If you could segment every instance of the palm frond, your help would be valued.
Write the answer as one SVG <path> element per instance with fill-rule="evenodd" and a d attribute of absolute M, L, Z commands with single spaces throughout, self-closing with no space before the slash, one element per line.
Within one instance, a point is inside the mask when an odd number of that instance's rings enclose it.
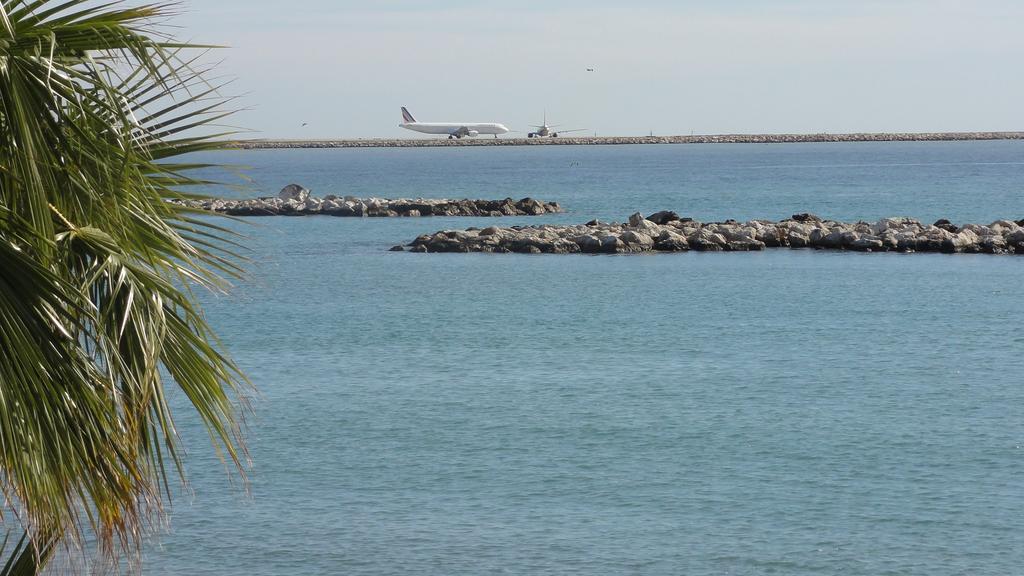
<path fill-rule="evenodd" d="M 175 159 L 182 154 L 222 148 L 228 135 L 215 124 L 228 114 L 221 81 L 210 81 L 210 69 L 194 56 L 206 48 L 175 42 L 155 25 L 169 14 L 169 4 L 96 3 L 84 0 L 0 0 L 0 488 L 11 511 L 37 552 L 57 534 L 75 541 L 88 531 L 112 559 L 133 550 L 170 493 L 169 473 L 184 478 L 182 453 L 167 397 L 169 386 L 182 391 L 208 429 L 216 450 L 244 473 L 246 458 L 240 422 L 250 384 L 222 350 L 194 299 L 193 287 L 223 291 L 242 273 L 237 234 L 171 199 L 195 195 L 186 188 L 210 184 L 188 172 L 208 165 Z"/>

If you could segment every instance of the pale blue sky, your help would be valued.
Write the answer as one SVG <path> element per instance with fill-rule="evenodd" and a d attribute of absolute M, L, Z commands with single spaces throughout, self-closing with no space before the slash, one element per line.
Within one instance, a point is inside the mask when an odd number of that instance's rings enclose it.
<path fill-rule="evenodd" d="M 1019 0 L 896 0 L 882 1 L 796 0 L 769 2 L 746 0 L 632 1 L 392 0 L 357 2 L 338 0 L 187 0 L 175 22 L 186 39 L 229 45 L 222 70 L 238 79 L 229 91 L 244 94 L 235 123 L 254 129 L 260 137 L 395 137 L 413 134 L 397 128 L 403 104 L 421 121 L 497 121 L 523 131 L 547 110 L 549 120 L 607 135 L 799 132 L 1024 130 L 1024 77 L 1020 72 L 1024 54 L 1024 3 Z"/>

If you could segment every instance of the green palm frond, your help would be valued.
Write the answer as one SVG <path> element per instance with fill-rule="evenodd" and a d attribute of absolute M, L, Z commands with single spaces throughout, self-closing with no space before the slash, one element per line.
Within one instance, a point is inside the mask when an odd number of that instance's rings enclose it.
<path fill-rule="evenodd" d="M 30 541 L 27 534 L 23 534 L 13 546 L 9 546 L 11 534 L 9 531 L 0 542 L 0 557 L 7 557 L 6 561 L 0 568 L 0 576 L 31 576 L 40 572 L 53 554 L 55 541 L 51 540 L 41 543 L 37 546 Z"/>
<path fill-rule="evenodd" d="M 169 495 L 168 472 L 183 476 L 182 457 L 167 396 L 170 383 L 186 396 L 210 432 L 216 449 L 243 471 L 245 462 L 239 415 L 249 385 L 234 363 L 221 352 L 190 291 L 195 287 L 223 291 L 241 272 L 235 233 L 211 221 L 210 216 L 166 200 L 195 195 L 186 189 L 210 183 L 188 173 L 208 165 L 174 160 L 184 153 L 222 148 L 226 135 L 215 125 L 227 115 L 221 84 L 208 81 L 209 71 L 194 54 L 203 48 L 181 44 L 161 33 L 153 24 L 168 14 L 168 4 L 131 5 L 77 0 L 0 0 L 0 488 L 6 500 L 4 523 L 15 519 L 36 549 L 55 534 L 72 538 L 93 533 L 110 557 L 135 550 L 147 525 Z"/>

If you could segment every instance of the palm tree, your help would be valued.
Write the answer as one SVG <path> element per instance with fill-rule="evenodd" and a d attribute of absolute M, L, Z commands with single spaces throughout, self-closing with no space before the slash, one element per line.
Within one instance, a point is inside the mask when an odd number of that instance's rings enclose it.
<path fill-rule="evenodd" d="M 222 290 L 240 272 L 228 229 L 216 225 L 208 215 L 167 200 L 198 197 L 182 190 L 207 183 L 189 174 L 202 166 L 175 158 L 185 153 L 221 147 L 223 135 L 210 128 L 225 114 L 217 86 L 209 85 L 193 46 L 178 43 L 160 32 L 159 22 L 169 15 L 167 5 L 134 6 L 83 0 L 0 0 L 0 488 L 4 497 L 0 529 L 21 539 L 3 571 L 30 573 L 43 565 L 54 546 L 73 552 L 84 541 L 98 541 L 101 553 L 112 559 L 137 551 L 141 537 L 169 497 L 173 478 L 184 480 L 180 447 L 168 401 L 168 393 L 183 393 L 211 434 L 215 448 L 243 474 L 246 459 L 238 424 L 248 385 L 236 366 L 222 354 L 196 303 L 192 288 Z"/>

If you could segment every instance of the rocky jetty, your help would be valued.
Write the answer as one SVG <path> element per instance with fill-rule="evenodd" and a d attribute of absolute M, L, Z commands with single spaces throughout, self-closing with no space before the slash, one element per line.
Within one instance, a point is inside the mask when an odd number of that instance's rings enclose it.
<path fill-rule="evenodd" d="M 1024 140 L 1024 132 L 932 132 L 925 133 L 771 134 L 681 135 L 675 136 L 583 136 L 548 138 L 464 138 L 460 139 L 434 138 L 399 139 L 278 140 L 247 140 L 235 142 L 233 146 L 244 149 L 405 147 L 486 146 L 601 145 L 650 144 L 694 144 L 840 142 L 919 141 Z"/>
<path fill-rule="evenodd" d="M 625 223 L 607 223 L 595 220 L 583 225 L 567 226 L 552 225 L 474 228 L 463 230 L 447 230 L 420 236 L 407 246 L 413 252 L 505 252 L 528 253 L 623 253 L 699 251 L 751 251 L 782 247 L 877 252 L 889 251 L 959 253 L 1024 254 L 1024 221 L 1000 220 L 987 225 L 971 224 L 956 225 L 944 219 L 928 225 L 910 218 L 888 218 L 873 222 L 847 223 L 823 219 L 811 214 L 798 214 L 779 222 L 760 220 L 704 223 L 665 210 L 644 218 L 640 213 L 633 214 Z"/>
<path fill-rule="evenodd" d="M 524 216 L 563 212 L 557 202 L 544 202 L 530 198 L 515 200 L 508 198 L 502 200 L 442 199 L 395 199 L 343 197 L 330 195 L 320 198 L 311 196 L 308 190 L 296 184 L 287 185 L 276 197 L 234 200 L 229 199 L 175 200 L 174 202 L 195 208 L 236 216 L 295 216 L 322 215 L 346 217 L 407 217 L 430 216 Z"/>

